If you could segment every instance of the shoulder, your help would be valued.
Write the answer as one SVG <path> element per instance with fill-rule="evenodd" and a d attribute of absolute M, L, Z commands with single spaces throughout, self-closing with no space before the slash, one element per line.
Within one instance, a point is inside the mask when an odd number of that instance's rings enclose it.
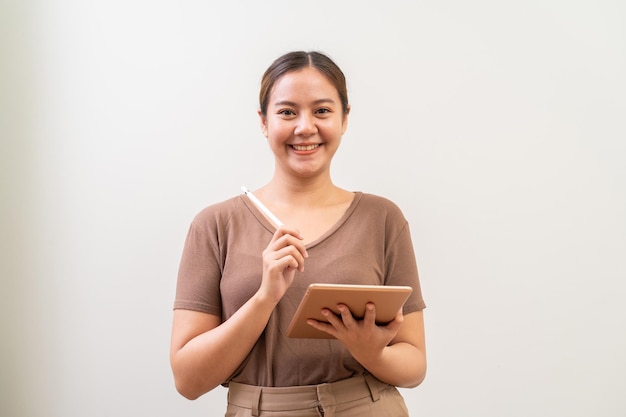
<path fill-rule="evenodd" d="M 217 214 L 221 214 L 229 212 L 236 210 L 240 203 L 241 196 L 235 196 L 219 202 L 213 203 L 205 207 L 197 213 L 196 218 L 201 217 L 209 216 Z"/>
<path fill-rule="evenodd" d="M 226 200 L 211 204 L 207 206 L 198 212 L 193 219 L 193 224 L 203 229 L 218 224 L 223 225 L 229 223 L 231 219 L 237 212 L 241 210 L 242 206 L 241 196 L 236 196 Z"/>
<path fill-rule="evenodd" d="M 360 208 L 377 216 L 378 217 L 382 216 L 401 221 L 406 221 L 402 211 L 398 205 L 389 199 L 378 195 L 361 192 L 356 194 L 360 197 L 359 204 Z"/>

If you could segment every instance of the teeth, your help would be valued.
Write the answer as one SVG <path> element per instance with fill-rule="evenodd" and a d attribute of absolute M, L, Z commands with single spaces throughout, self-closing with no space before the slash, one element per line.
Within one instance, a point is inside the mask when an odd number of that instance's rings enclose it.
<path fill-rule="evenodd" d="M 302 151 L 309 151 L 315 149 L 320 146 L 319 144 L 315 144 L 313 145 L 305 145 L 307 146 L 299 145 L 292 145 L 295 150 Z"/>

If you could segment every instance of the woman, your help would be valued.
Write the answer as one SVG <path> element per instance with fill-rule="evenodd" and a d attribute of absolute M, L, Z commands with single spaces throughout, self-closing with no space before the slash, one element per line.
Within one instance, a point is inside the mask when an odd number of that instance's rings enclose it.
<path fill-rule="evenodd" d="M 262 130 L 275 157 L 274 175 L 266 185 L 255 191 L 255 195 L 284 225 L 276 226 L 244 194 L 206 208 L 195 217 L 189 229 L 180 266 L 174 312 L 171 348 L 171 363 L 177 389 L 185 397 L 193 400 L 221 384 L 229 388 L 227 416 L 408 416 L 404 402 L 396 387 L 416 387 L 424 379 L 426 368 L 422 299 L 408 223 L 396 205 L 384 198 L 340 188 L 331 181 L 330 164 L 346 129 L 350 109 L 343 72 L 327 56 L 316 52 L 291 52 L 276 59 L 263 75 L 258 113 Z M 381 326 L 375 325 L 376 305 L 368 304 L 364 319 L 356 320 L 344 305 L 338 306 L 340 316 L 324 309 L 328 322 L 310 321 L 310 325 L 335 337 L 331 339 L 292 339 L 284 333 L 307 286 L 314 282 L 352 283 L 413 286 L 413 293 L 391 323 Z"/>

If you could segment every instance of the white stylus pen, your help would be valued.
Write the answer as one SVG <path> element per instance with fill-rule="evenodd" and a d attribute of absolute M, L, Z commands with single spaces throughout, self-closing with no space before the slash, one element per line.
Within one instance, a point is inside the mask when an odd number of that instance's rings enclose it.
<path fill-rule="evenodd" d="M 250 199 L 267 217 L 271 219 L 274 224 L 278 227 L 280 227 L 284 224 L 256 197 L 255 195 L 244 186 L 242 186 L 241 189 Z"/>

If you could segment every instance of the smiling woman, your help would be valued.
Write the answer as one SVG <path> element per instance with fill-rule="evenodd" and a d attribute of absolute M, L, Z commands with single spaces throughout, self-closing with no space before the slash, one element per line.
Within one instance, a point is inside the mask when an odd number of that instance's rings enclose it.
<path fill-rule="evenodd" d="M 274 175 L 267 184 L 254 192 L 256 204 L 243 194 L 205 208 L 191 221 L 179 271 L 171 346 L 171 363 L 178 391 L 192 400 L 220 385 L 229 387 L 227 416 L 270 416 L 273 412 L 289 410 L 291 416 L 408 416 L 404 400 L 396 387 L 416 387 L 424 379 L 426 368 L 423 315 L 424 305 L 408 223 L 398 206 L 383 197 L 343 189 L 332 183 L 330 165 L 345 133 L 350 109 L 343 72 L 326 56 L 317 52 L 292 52 L 277 59 L 263 75 L 258 113 L 261 127 L 275 158 Z M 368 302 L 364 318 L 356 318 L 344 304 L 333 306 L 341 313 L 336 316 L 328 309 L 321 309 L 328 321 L 313 321 L 309 325 L 334 337 L 330 340 L 288 338 L 285 332 L 308 285 L 319 282 L 411 286 L 413 293 L 391 323 L 376 325 L 376 305 Z M 276 227 L 256 205 L 262 205 L 284 223 Z"/>

